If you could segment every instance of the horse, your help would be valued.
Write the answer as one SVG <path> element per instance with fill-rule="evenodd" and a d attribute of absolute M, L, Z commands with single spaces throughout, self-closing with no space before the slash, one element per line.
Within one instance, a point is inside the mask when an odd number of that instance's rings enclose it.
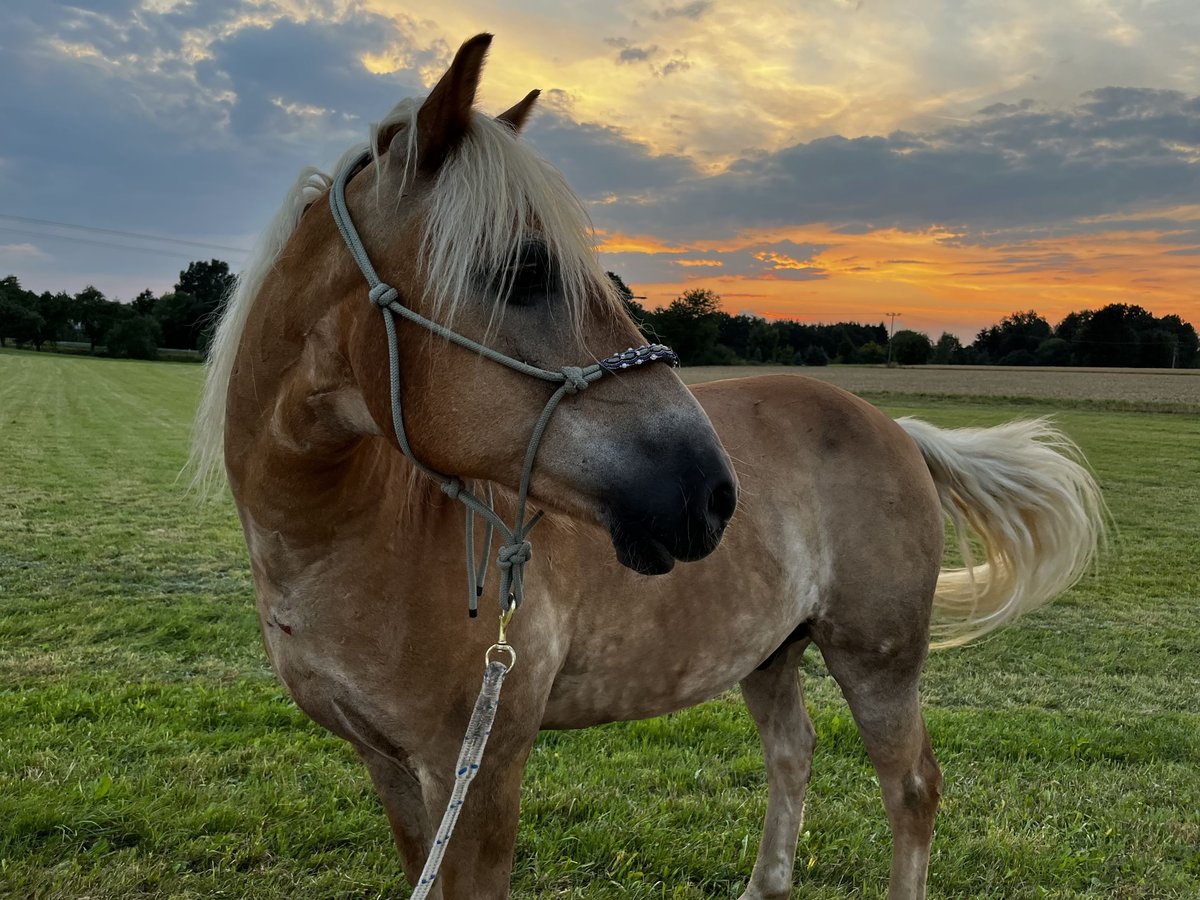
<path fill-rule="evenodd" d="M 576 386 L 545 425 L 528 480 L 528 500 L 545 511 L 509 639 L 520 650 L 482 763 L 430 896 L 444 899 L 509 897 L 523 769 L 539 732 L 656 716 L 700 703 L 738 684 L 764 744 L 768 803 L 759 851 L 742 900 L 789 897 L 815 737 L 797 668 L 805 648 L 815 644 L 844 694 L 878 775 L 893 840 L 889 898 L 923 898 L 941 776 L 922 718 L 917 685 L 930 646 L 953 646 L 999 628 L 1071 587 L 1089 566 L 1103 531 L 1103 498 L 1076 447 L 1046 420 L 955 431 L 891 417 L 839 388 L 797 375 L 732 379 L 686 388 L 669 366 L 651 365 Z M 403 101 L 371 129 L 368 146 L 349 150 L 345 204 L 396 303 L 475 343 L 467 347 L 401 319 L 390 337 L 326 202 L 332 178 L 305 169 L 253 253 L 217 328 L 192 448 L 197 482 L 219 485 L 224 469 L 247 543 L 265 652 L 293 700 L 314 721 L 349 742 L 365 764 L 390 823 L 405 875 L 415 883 L 454 781 L 454 762 L 496 623 L 462 613 L 462 519 L 454 499 L 421 473 L 428 468 L 492 493 L 497 517 L 511 517 L 521 502 L 523 453 L 553 387 L 496 363 L 470 347 L 482 346 L 552 373 L 643 340 L 598 261 L 586 212 L 561 175 L 518 137 L 537 100 L 536 90 L 494 119 L 473 108 L 491 35 L 467 40 L 427 98 Z M 942 570 L 947 515 L 957 529 L 964 565 Z M 506 573 L 494 569 L 482 579 L 491 590 Z M 483 553 L 476 534 L 466 550 Z"/>

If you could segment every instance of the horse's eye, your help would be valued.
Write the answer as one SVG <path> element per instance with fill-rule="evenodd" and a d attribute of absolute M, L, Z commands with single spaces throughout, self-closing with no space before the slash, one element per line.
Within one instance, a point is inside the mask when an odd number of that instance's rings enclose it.
<path fill-rule="evenodd" d="M 553 264 L 545 244 L 539 241 L 529 241 L 522 246 L 519 256 L 512 265 L 503 275 L 501 279 L 508 291 L 507 303 L 518 306 L 531 305 L 556 292 L 556 278 Z"/>

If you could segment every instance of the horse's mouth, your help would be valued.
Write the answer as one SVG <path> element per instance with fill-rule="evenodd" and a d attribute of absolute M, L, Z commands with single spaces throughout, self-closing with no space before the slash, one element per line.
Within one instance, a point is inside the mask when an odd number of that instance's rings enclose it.
<path fill-rule="evenodd" d="M 667 547 L 640 524 L 617 519 L 610 525 L 610 533 L 618 561 L 623 565 L 641 574 L 648 575 L 659 575 L 669 573 L 675 565 L 676 558 Z"/>
<path fill-rule="evenodd" d="M 682 542 L 674 541 L 672 547 L 662 540 L 643 524 L 634 520 L 614 518 L 610 525 L 611 538 L 619 563 L 641 574 L 650 575 L 666 574 L 672 570 L 677 560 L 694 561 L 708 555 L 719 544 L 724 528 L 699 536 L 699 540 L 692 539 Z"/>

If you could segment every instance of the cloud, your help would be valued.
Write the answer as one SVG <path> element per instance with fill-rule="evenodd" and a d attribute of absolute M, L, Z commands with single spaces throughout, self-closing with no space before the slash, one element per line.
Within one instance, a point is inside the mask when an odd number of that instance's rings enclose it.
<path fill-rule="evenodd" d="M 382 16 L 341 4 L 266 4 L 250 0 L 156 7 L 134 2 L 89 3 L 89 8 L 19 0 L 6 7 L 4 35 L 0 37 L 0 96 L 7 120 L 0 190 L 9 213 L 176 236 L 201 236 L 215 243 L 245 245 L 272 214 L 299 168 L 333 160 L 353 141 L 366 139 L 368 121 L 382 116 L 399 98 L 423 91 L 424 69 L 439 66 L 449 53 L 444 41 L 423 39 L 409 18 Z M 126 254 L 63 242 L 54 266 L 29 264 L 28 271 L 62 280 L 65 266 L 94 275 L 109 270 L 114 283 L 151 268 L 144 252 Z M 370 72 L 363 60 L 368 51 L 390 55 L 387 72 Z M 188 258 L 166 253 L 161 286 Z"/>
<path fill-rule="evenodd" d="M 610 37 L 605 39 L 605 43 L 619 50 L 614 62 L 620 65 L 641 62 L 647 62 L 659 54 L 659 47 L 655 44 L 640 46 L 623 37 Z"/>
<path fill-rule="evenodd" d="M 1110 87 L 1086 93 L 1073 104 L 1053 108 L 1035 102 L 990 106 L 968 121 L 937 130 L 855 138 L 828 137 L 733 161 L 725 170 L 704 178 L 686 175 L 649 187 L 645 195 L 620 199 L 595 210 L 601 225 L 683 239 L 755 228 L 826 222 L 849 230 L 885 227 L 920 228 L 934 224 L 961 232 L 967 238 L 983 240 L 992 231 L 1057 223 L 1167 206 L 1181 197 L 1200 196 L 1200 97 L 1175 92 Z"/>
<path fill-rule="evenodd" d="M 41 261 L 50 260 L 51 256 L 32 243 L 25 242 L 17 243 L 0 244 L 0 262 L 13 265 L 25 263 L 34 260 Z"/>
<path fill-rule="evenodd" d="M 575 190 L 584 198 L 602 204 L 624 201 L 634 203 L 665 185 L 679 184 L 699 175 L 699 171 L 690 160 L 682 156 L 655 153 L 647 146 L 629 137 L 624 130 L 612 125 L 581 124 L 573 120 L 561 104 L 538 112 L 525 135 L 542 154 L 562 170 Z"/>
<path fill-rule="evenodd" d="M 651 14 L 655 20 L 667 20 L 679 18 L 698 20 L 713 8 L 711 0 L 694 0 L 688 3 L 677 6 L 668 6 Z"/>

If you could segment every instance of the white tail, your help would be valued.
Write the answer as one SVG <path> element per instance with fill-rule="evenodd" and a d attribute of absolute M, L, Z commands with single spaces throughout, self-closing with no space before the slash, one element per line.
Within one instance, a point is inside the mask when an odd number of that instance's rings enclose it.
<path fill-rule="evenodd" d="M 965 567 L 942 570 L 935 591 L 931 646 L 935 649 L 964 644 L 1007 624 L 1019 616 L 1049 602 L 1076 583 L 1092 563 L 1105 530 L 1107 512 L 1102 495 L 1077 446 L 1046 419 L 1014 422 L 991 428 L 940 429 L 920 420 L 905 418 L 898 423 L 917 443 L 931 472 L 944 509 L 953 522 Z M 975 565 L 969 539 L 971 531 L 982 541 L 986 561 Z"/>

